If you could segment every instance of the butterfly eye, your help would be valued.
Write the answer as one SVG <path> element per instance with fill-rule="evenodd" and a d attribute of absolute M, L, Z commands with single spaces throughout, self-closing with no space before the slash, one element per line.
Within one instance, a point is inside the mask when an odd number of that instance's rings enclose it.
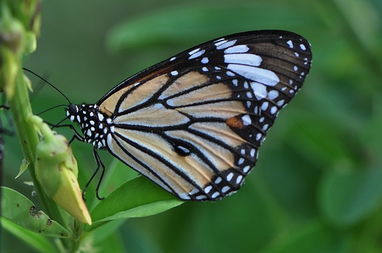
<path fill-rule="evenodd" d="M 68 111 L 70 115 L 75 115 L 78 111 L 78 109 L 76 105 L 72 104 L 71 103 L 68 107 Z"/>

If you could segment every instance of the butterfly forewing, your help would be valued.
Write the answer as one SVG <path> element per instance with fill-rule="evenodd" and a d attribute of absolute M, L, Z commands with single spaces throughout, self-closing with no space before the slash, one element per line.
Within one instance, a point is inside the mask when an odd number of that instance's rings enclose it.
<path fill-rule="evenodd" d="M 286 105 L 300 88 L 310 68 L 311 54 L 309 43 L 302 37 L 293 33 L 282 31 L 255 31 L 231 35 L 204 43 L 181 53 L 141 72 L 126 80 L 106 94 L 97 104 L 102 112 L 110 116 L 113 120 L 114 132 L 108 136 L 107 146 L 112 154 L 168 191 L 185 200 L 215 200 L 238 190 L 247 174 L 255 164 L 259 148 L 268 130 L 272 125 L 281 108 Z"/>

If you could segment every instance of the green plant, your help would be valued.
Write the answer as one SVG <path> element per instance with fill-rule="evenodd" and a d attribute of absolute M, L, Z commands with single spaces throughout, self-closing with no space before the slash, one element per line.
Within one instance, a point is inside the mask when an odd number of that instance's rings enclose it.
<path fill-rule="evenodd" d="M 158 213 L 183 203 L 175 199 L 167 193 L 133 173 L 130 177 L 124 177 L 128 181 L 117 182 L 117 177 L 105 181 L 105 187 L 116 189 L 103 201 L 92 205 L 91 218 L 83 201 L 77 180 L 78 172 L 76 161 L 64 137 L 56 134 L 38 117 L 33 115 L 29 99 L 30 82 L 23 73 L 22 66 L 23 57 L 35 50 L 40 21 L 40 1 L 10 0 L 0 2 L 0 83 L 9 103 L 20 143 L 25 157 L 22 173 L 27 165 L 42 207 L 39 207 L 25 196 L 13 189 L 6 187 L 1 187 L 1 215 L 0 219 L 2 227 L 21 239 L 35 249 L 41 252 L 73 252 L 84 251 L 88 252 L 95 247 L 94 242 L 100 243 L 113 233 L 126 218 L 135 217 L 142 217 Z M 116 162 L 109 169 L 109 173 L 118 173 L 118 167 L 122 165 Z"/>

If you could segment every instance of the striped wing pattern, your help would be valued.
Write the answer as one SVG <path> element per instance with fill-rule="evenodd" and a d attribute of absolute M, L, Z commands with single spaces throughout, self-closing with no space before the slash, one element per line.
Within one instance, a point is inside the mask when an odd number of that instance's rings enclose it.
<path fill-rule="evenodd" d="M 309 43 L 299 35 L 284 31 L 255 31 L 231 35 L 204 43 L 186 51 L 143 71 L 124 81 L 104 96 L 97 104 L 102 112 L 110 116 L 113 121 L 114 132 L 108 136 L 107 147 L 112 154 L 165 189 L 183 200 L 216 200 L 237 191 L 243 183 L 244 179 L 256 162 L 259 148 L 279 112 L 294 96 L 301 87 L 310 67 L 311 61 L 311 53 Z"/>

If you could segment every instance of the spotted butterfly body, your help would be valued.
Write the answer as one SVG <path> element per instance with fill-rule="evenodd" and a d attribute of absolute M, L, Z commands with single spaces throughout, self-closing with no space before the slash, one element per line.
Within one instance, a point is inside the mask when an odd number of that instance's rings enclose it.
<path fill-rule="evenodd" d="M 97 149 L 106 149 L 117 158 L 182 200 L 216 200 L 237 191 L 244 182 L 244 178 L 255 164 L 258 156 L 258 150 L 279 112 L 294 96 L 301 87 L 310 68 L 311 60 L 310 45 L 304 38 L 291 32 L 271 30 L 245 32 L 231 35 L 201 44 L 153 66 L 125 80 L 111 90 L 99 101 L 94 105 L 84 104 L 68 108 L 67 115 L 73 121 L 79 123 L 84 136 L 83 140 L 90 143 Z"/>

